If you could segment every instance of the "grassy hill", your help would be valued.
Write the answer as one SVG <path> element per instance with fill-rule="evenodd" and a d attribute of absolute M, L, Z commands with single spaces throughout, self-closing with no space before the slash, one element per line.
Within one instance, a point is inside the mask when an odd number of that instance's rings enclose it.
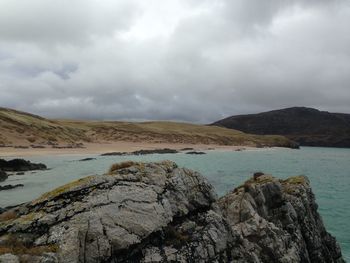
<path fill-rule="evenodd" d="M 88 139 L 85 135 L 83 130 L 63 125 L 59 121 L 50 120 L 31 114 L 10 109 L 0 108 L 0 144 L 22 145 L 39 144 L 72 143 L 78 141 L 85 141 Z"/>
<path fill-rule="evenodd" d="M 269 134 L 282 135 L 296 141 L 301 145 L 312 146 L 350 147 L 350 114 L 332 113 L 315 109 L 303 107 L 294 107 L 255 114 L 232 116 L 213 123 L 212 125 L 235 129 L 249 133 L 262 135 Z"/>
<path fill-rule="evenodd" d="M 31 114 L 10 109 L 0 108 L 0 144 L 5 145 L 20 146 L 61 145 L 95 142 L 111 142 L 120 141 L 160 143 L 214 144 L 221 145 L 269 146 L 275 146 L 290 147 L 294 145 L 290 140 L 282 136 L 269 136 L 251 135 L 238 131 L 221 127 L 172 122 L 129 122 L 95 121 L 61 120 L 53 120 L 47 119 Z"/>

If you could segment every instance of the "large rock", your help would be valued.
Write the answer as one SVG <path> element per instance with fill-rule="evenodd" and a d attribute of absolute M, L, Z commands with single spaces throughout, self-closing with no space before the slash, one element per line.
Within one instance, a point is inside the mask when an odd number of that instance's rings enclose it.
<path fill-rule="evenodd" d="M 4 211 L 0 217 L 0 262 L 16 262 L 20 261 L 35 262 L 342 262 L 340 250 L 334 239 L 325 230 L 318 214 L 316 204 L 307 180 L 298 178 L 287 181 L 280 181 L 271 177 L 260 176 L 217 201 L 213 188 L 199 173 L 183 168 L 178 168 L 175 163 L 166 161 L 159 163 L 136 163 L 130 162 L 114 165 L 108 174 L 88 177 L 71 183 L 54 190 L 29 203 Z"/>
<path fill-rule="evenodd" d="M 0 169 L 0 182 L 1 182 L 5 181 L 8 177 L 9 176 L 5 173 L 7 172 L 5 172 Z"/>
<path fill-rule="evenodd" d="M 4 171 L 8 171 L 12 172 L 17 171 L 25 171 L 38 170 L 42 170 L 47 169 L 46 165 L 39 163 L 32 163 L 23 159 L 15 159 L 7 161 L 8 160 L 0 159 L 0 170 Z"/>
<path fill-rule="evenodd" d="M 248 181 L 243 185 L 220 199 L 218 203 L 224 216 L 234 232 L 238 232 L 244 241 L 244 247 L 249 253 L 251 258 L 248 262 L 345 262 L 342 258 L 340 248 L 335 239 L 326 231 L 321 218 L 317 211 L 317 205 L 307 178 L 303 176 L 293 177 L 286 180 L 279 180 L 268 175 L 262 175 L 254 178 Z"/>
<path fill-rule="evenodd" d="M 155 149 L 143 150 L 139 150 L 131 152 L 112 152 L 101 154 L 101 156 L 120 156 L 137 155 L 141 155 L 160 154 L 173 154 L 178 153 L 178 151 L 174 149 L 164 148 L 162 149 Z"/>
<path fill-rule="evenodd" d="M 0 185 L 0 191 L 9 190 L 11 190 L 15 188 L 22 187 L 25 185 L 21 184 L 17 184 L 13 185 L 9 184 L 11 185 Z"/>

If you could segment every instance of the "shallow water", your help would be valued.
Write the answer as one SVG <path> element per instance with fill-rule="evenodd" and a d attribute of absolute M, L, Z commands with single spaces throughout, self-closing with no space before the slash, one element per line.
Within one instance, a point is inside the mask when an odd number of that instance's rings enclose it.
<path fill-rule="evenodd" d="M 22 183 L 25 187 L 6 191 L 0 191 L 0 207 L 14 205 L 34 199 L 43 193 L 73 180 L 90 175 L 104 173 L 112 163 L 127 160 L 155 161 L 167 159 L 175 161 L 180 167 L 184 166 L 201 172 L 215 187 L 219 195 L 223 195 L 234 187 L 239 185 L 251 176 L 255 171 L 262 171 L 281 178 L 302 174 L 309 177 L 319 207 L 319 211 L 329 232 L 333 234 L 341 245 L 343 254 L 346 261 L 350 261 L 350 164 L 350 149 L 303 147 L 299 150 L 283 149 L 272 149 L 236 152 L 219 152 L 211 151 L 204 155 L 168 154 L 158 155 L 113 157 L 79 156 L 75 155 L 55 156 L 24 158 L 36 162 L 43 162 L 52 169 L 46 171 L 28 172 L 24 175 L 18 175 L 12 176 L 0 185 Z M 82 162 L 76 161 L 88 157 L 96 157 L 97 160 Z"/>

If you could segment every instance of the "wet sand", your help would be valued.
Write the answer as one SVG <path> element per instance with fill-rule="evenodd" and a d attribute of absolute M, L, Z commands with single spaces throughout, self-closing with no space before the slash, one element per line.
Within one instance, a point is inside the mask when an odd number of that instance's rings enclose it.
<path fill-rule="evenodd" d="M 168 148 L 171 149 L 180 150 L 186 148 L 192 148 L 196 151 L 209 151 L 207 150 L 226 151 L 253 150 L 258 148 L 253 147 L 249 146 L 232 146 L 214 145 L 192 144 L 181 144 L 159 143 L 128 142 L 115 142 L 111 143 L 88 143 L 84 144 L 84 148 L 51 148 L 51 146 L 46 146 L 46 148 L 27 148 L 27 149 L 8 147 L 4 147 L 0 148 L 0 157 L 20 157 L 31 156 L 54 155 L 67 155 L 76 154 L 78 155 L 99 154 L 111 152 L 131 152 L 139 150 L 147 150 Z"/>

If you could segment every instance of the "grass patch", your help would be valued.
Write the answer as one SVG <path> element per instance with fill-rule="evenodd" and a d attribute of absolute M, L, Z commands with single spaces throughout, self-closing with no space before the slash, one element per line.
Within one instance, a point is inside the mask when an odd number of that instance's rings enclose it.
<path fill-rule="evenodd" d="M 9 210 L 11 211 L 7 211 L 1 214 L 0 215 L 0 222 L 4 222 L 9 220 L 16 219 L 18 216 L 16 212 Z"/>
<path fill-rule="evenodd" d="M 59 248 L 58 245 L 54 244 L 45 245 L 39 246 L 32 246 L 28 244 L 24 244 L 20 239 L 13 235 L 8 235 L 7 239 L 0 245 L 0 255 L 2 254 L 6 254 L 8 253 L 16 255 L 25 255 L 23 254 L 39 256 L 43 254 L 44 253 L 52 252 L 53 253 L 57 252 Z"/>
<path fill-rule="evenodd" d="M 300 176 L 296 176 L 288 178 L 288 179 L 280 181 L 284 184 L 307 184 L 308 182 L 307 178 L 305 176 L 301 175 Z"/>
<path fill-rule="evenodd" d="M 116 163 L 111 166 L 108 172 L 108 174 L 112 174 L 117 171 L 121 169 L 127 168 L 132 166 L 136 164 L 135 162 L 131 161 L 125 161 L 127 162 Z"/>
<path fill-rule="evenodd" d="M 49 192 L 45 193 L 40 197 L 32 202 L 33 205 L 40 203 L 44 201 L 49 200 L 58 196 L 73 189 L 90 181 L 94 176 L 87 176 L 89 177 L 82 178 L 78 180 L 74 181 L 59 187 Z"/>

